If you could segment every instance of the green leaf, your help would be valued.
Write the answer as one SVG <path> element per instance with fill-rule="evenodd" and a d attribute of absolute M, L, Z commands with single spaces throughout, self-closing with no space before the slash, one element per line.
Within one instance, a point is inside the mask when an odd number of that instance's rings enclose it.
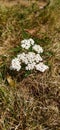
<path fill-rule="evenodd" d="M 30 75 L 31 74 L 31 70 L 27 70 L 29 71 L 26 71 L 24 77 L 26 77 Z"/>
<path fill-rule="evenodd" d="M 27 39 L 31 36 L 22 28 L 22 35 L 23 39 L 26 38 Z"/>
<path fill-rule="evenodd" d="M 17 46 L 17 47 L 11 49 L 10 52 L 18 52 L 22 50 L 21 46 Z"/>

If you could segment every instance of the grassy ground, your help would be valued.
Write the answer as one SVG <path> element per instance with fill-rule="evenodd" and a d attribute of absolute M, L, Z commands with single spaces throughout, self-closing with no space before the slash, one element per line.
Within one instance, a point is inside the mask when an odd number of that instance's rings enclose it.
<path fill-rule="evenodd" d="M 43 6 L 45 5 L 44 1 L 43 3 L 37 3 L 40 1 L 32 1 L 27 2 L 27 0 L 26 1 L 21 1 L 16 3 L 11 1 L 10 3 L 8 2 L 0 2 L 0 130 L 60 130 L 60 68 L 60 18 L 60 1 L 58 0 L 51 0 L 51 3 L 47 6 L 42 9 L 41 10 L 41 5 Z M 25 38 L 28 38 L 31 37 L 39 44 L 43 47 L 44 51 L 43 55 L 42 56 L 44 60 L 45 63 L 49 66 L 49 70 L 43 73 L 43 74 L 39 72 L 34 72 L 29 75 L 28 73 L 22 72 L 17 73 L 15 72 L 10 72 L 9 68 L 11 61 L 12 58 L 17 55 L 20 51 L 19 44 L 20 46 L 20 41 Z"/>

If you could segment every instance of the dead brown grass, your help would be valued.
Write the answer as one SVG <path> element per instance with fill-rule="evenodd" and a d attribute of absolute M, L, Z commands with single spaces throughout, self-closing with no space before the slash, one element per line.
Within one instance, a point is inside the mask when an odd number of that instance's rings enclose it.
<path fill-rule="evenodd" d="M 17 4 L 20 4 L 24 6 L 29 6 L 30 4 L 30 2 L 28 1 L 24 2 L 26 1 L 22 0 L 24 1 L 20 0 L 15 1 L 17 0 L 10 1 L 6 0 L 7 1 L 4 0 L 2 1 L 0 1 L 0 2 L 1 5 L 5 5 L 6 7 L 10 7 Z"/>
<path fill-rule="evenodd" d="M 47 2 L 45 2 L 49 0 L 44 1 L 46 0 L 43 0 L 38 1 L 34 0 L 28 0 L 30 1 L 26 0 L 28 1 L 22 0 L 12 0 L 14 1 L 6 0 L 1 0 L 0 3 L 1 5 L 5 5 L 6 7 L 10 7 L 17 4 L 22 4 L 20 5 L 28 7 L 31 3 L 35 3 L 36 2 L 37 5 L 38 3 L 39 7 L 43 7 L 42 8 L 46 5 Z"/>
<path fill-rule="evenodd" d="M 0 55 L 2 56 L 6 55 L 6 59 L 3 57 L 0 58 L 0 66 L 4 64 L 6 61 L 6 65 L 4 69 L 4 65 L 0 70 L 0 119 L 0 129 L 3 130 L 60 130 L 60 35 L 60 19 L 59 15 L 60 9 L 59 11 L 59 6 L 58 4 L 55 6 L 49 7 L 45 10 L 44 10 L 40 13 L 36 6 L 34 6 L 34 10 L 33 13 L 30 9 L 32 5 L 29 5 L 27 12 L 30 12 L 26 14 L 26 20 L 23 14 L 23 21 L 21 18 L 21 16 L 19 15 L 22 11 L 23 10 L 19 8 L 22 6 L 5 7 L 5 4 L 3 9 L 0 13 L 2 17 L 1 18 L 1 28 L 3 25 L 2 34 L 0 38 Z M 14 56 L 16 52 L 10 52 L 11 49 L 18 46 L 25 33 L 22 33 L 21 25 L 25 28 L 23 29 L 29 32 L 27 33 L 32 37 L 38 40 L 39 40 L 39 44 L 43 45 L 44 50 L 43 59 L 44 57 L 44 62 L 47 62 L 49 67 L 49 71 L 47 71 L 44 73 L 34 72 L 27 77 L 22 78 L 22 77 L 24 73 L 20 72 L 18 75 L 15 71 L 12 76 L 12 74 L 9 69 L 10 59 L 11 61 L 11 56 Z M 11 85 L 10 81 L 8 79 L 7 81 L 7 76 L 10 76 L 10 80 L 15 83 L 15 85 Z M 35 31 L 31 34 L 31 30 L 37 30 Z M 36 16 L 35 14 L 35 9 L 37 12 Z M 25 9 L 23 12 L 27 9 L 25 5 Z M 17 10 L 18 14 L 15 14 Z M 30 23 L 28 24 L 28 26 L 26 22 Z M 17 16 L 20 16 L 20 17 L 17 18 Z M 18 24 L 22 21 L 22 23 Z M 9 30 L 12 29 L 11 31 Z"/>

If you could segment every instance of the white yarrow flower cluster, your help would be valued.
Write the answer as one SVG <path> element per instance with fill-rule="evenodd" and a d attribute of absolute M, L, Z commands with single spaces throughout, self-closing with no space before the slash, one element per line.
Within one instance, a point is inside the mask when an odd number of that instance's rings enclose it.
<path fill-rule="evenodd" d="M 48 69 L 48 66 L 42 63 L 40 63 L 35 66 L 36 68 L 36 70 L 43 72 L 47 69 Z"/>
<path fill-rule="evenodd" d="M 25 49 L 28 49 L 32 46 L 30 45 L 34 45 L 34 41 L 31 37 L 30 39 L 25 39 L 21 41 L 21 47 Z"/>
<path fill-rule="evenodd" d="M 10 69 L 13 69 L 19 71 L 21 68 L 20 62 L 19 62 L 18 58 L 16 58 L 12 60 L 11 64 Z"/>
<path fill-rule="evenodd" d="M 25 49 L 29 50 L 30 47 L 32 47 L 33 52 L 26 52 L 28 53 L 23 52 L 17 55 L 17 57 L 12 60 L 10 68 L 11 69 L 19 71 L 22 67 L 22 64 L 25 64 L 25 70 L 31 70 L 36 69 L 38 71 L 43 72 L 47 69 L 50 68 L 42 62 L 43 60 L 41 56 L 40 57 L 40 53 L 43 53 L 43 50 L 41 46 L 36 44 L 35 43 L 33 39 L 31 38 L 29 39 L 25 39 L 21 41 L 21 47 Z"/>
<path fill-rule="evenodd" d="M 33 50 L 37 52 L 38 53 L 43 53 L 43 50 L 41 46 L 39 45 L 34 44 L 36 45 L 33 46 Z"/>

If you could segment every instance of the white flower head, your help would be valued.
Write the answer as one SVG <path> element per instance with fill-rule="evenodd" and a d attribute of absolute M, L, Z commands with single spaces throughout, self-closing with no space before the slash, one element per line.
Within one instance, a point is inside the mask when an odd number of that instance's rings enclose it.
<path fill-rule="evenodd" d="M 25 49 L 29 49 L 31 45 L 29 40 L 27 39 L 23 40 L 21 42 L 21 47 Z"/>
<path fill-rule="evenodd" d="M 31 37 L 30 39 L 25 39 L 21 41 L 21 47 L 27 49 L 29 49 L 31 45 L 34 45 L 34 41 Z"/>
<path fill-rule="evenodd" d="M 37 52 L 38 53 L 43 53 L 43 50 L 41 46 L 36 44 L 33 46 L 33 50 Z"/>
<path fill-rule="evenodd" d="M 20 62 L 19 62 L 18 58 L 16 58 L 12 60 L 10 68 L 12 71 L 12 69 L 15 70 L 19 71 L 21 68 Z"/>
<path fill-rule="evenodd" d="M 35 58 L 35 53 L 33 52 L 28 52 L 28 54 L 26 54 L 26 56 L 28 60 L 29 64 L 30 63 L 34 62 Z"/>
<path fill-rule="evenodd" d="M 35 67 L 37 68 L 35 69 L 41 72 L 43 72 L 49 68 L 48 66 L 42 63 L 37 64 Z"/>
<path fill-rule="evenodd" d="M 28 50 L 30 47 L 31 46 L 30 43 L 26 42 L 28 43 L 21 44 L 21 47 Z"/>
<path fill-rule="evenodd" d="M 36 44 L 34 44 L 34 40 L 32 38 L 26 39 L 25 39 L 21 41 L 21 47 L 27 50 L 31 47 L 32 47 L 32 49 L 36 52 L 25 52 L 27 53 L 23 52 L 17 55 L 17 58 L 14 58 L 11 63 L 10 69 L 13 70 L 11 69 L 19 71 L 21 69 L 22 65 L 23 62 L 26 66 L 25 69 L 27 70 L 31 70 L 35 69 L 41 72 L 43 72 L 50 67 L 46 66 L 48 65 L 44 65 L 42 61 L 43 61 L 42 56 L 41 58 L 40 53 L 43 53 L 43 50 L 41 46 Z"/>

